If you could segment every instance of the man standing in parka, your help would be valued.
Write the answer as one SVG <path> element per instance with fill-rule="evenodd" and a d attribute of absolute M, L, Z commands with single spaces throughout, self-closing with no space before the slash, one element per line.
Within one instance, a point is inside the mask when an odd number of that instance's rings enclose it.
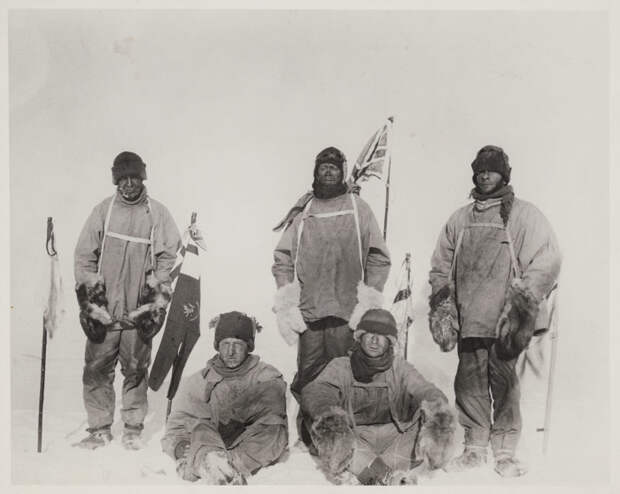
<path fill-rule="evenodd" d="M 368 204 L 349 190 L 346 184 L 346 158 L 338 148 L 328 147 L 320 152 L 315 159 L 313 190 L 302 197 L 275 230 L 286 227 L 274 253 L 273 274 L 278 288 L 274 304 L 279 330 L 286 341 L 292 345 L 298 341 L 297 372 L 290 389 L 298 400 L 303 387 L 313 380 L 333 358 L 345 355 L 353 344 L 352 330 L 366 310 L 382 306 L 382 290 L 389 274 L 390 257 L 377 222 Z M 309 439 L 303 426 L 299 423 L 302 440 L 308 445 Z"/>
<path fill-rule="evenodd" d="M 146 178 L 146 165 L 136 153 L 122 152 L 115 158 L 112 169 L 113 182 L 118 191 L 111 197 L 104 200 L 94 208 L 82 230 L 75 249 L 75 272 L 81 324 L 87 336 L 83 377 L 83 398 L 88 417 L 89 435 L 75 446 L 94 449 L 107 444 L 112 439 L 111 430 L 115 406 L 114 378 L 116 364 L 120 360 L 123 377 L 121 417 L 124 423 L 122 442 L 127 449 L 138 449 L 142 446 L 140 437 L 147 410 L 147 376 L 151 350 L 151 338 L 162 326 L 171 292 L 169 274 L 174 264 L 180 240 L 180 235 L 171 215 L 163 205 L 149 197 L 143 182 Z"/>
<path fill-rule="evenodd" d="M 443 467 L 451 457 L 454 438 L 456 418 L 444 394 L 420 374 L 414 366 L 395 354 L 397 339 L 396 323 L 391 313 L 383 309 L 371 309 L 364 314 L 355 332 L 356 343 L 350 356 L 333 359 L 316 379 L 302 390 L 302 408 L 312 421 L 311 434 L 324 470 L 333 480 L 372 485 L 392 485 L 416 483 L 416 473 Z M 355 479 L 347 478 L 346 471 L 354 475 Z"/>
<path fill-rule="evenodd" d="M 480 466 L 486 462 L 487 446 L 490 441 L 495 460 L 495 469 L 501 476 L 521 476 L 527 468 L 514 456 L 521 431 L 520 394 L 515 366 L 519 353 L 526 348 L 534 332 L 540 305 L 554 287 L 560 270 L 561 258 L 556 239 L 549 224 L 541 212 L 530 203 L 516 198 L 509 183 L 511 170 L 507 156 L 501 148 L 488 145 L 480 150 L 472 164 L 474 188 L 471 194 L 475 202 L 456 211 L 450 218 L 441 233 L 431 260 L 430 283 L 432 287 L 429 318 L 431 333 L 443 351 L 450 351 L 457 343 L 459 361 L 454 384 L 456 403 L 465 432 L 465 448 L 463 453 L 448 466 L 454 471 Z"/>
<path fill-rule="evenodd" d="M 183 480 L 195 481 L 199 479 L 206 483 L 220 485 L 246 485 L 246 478 L 255 473 L 261 468 L 276 462 L 287 448 L 288 438 L 285 395 L 286 385 L 280 372 L 253 355 L 255 334 L 260 327 L 255 320 L 239 312 L 223 313 L 211 322 L 210 326 L 215 328 L 214 348 L 219 352 L 208 361 L 205 368 L 187 379 L 181 386 L 170 416 L 166 424 L 166 432 L 162 440 L 163 451 L 177 461 L 177 472 Z"/>

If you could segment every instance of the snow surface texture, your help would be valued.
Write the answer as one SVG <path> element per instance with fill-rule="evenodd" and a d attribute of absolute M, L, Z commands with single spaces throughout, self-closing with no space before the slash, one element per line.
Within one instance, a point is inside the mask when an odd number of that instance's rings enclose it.
<path fill-rule="evenodd" d="M 36 398 L 37 381 L 22 383 L 31 391 L 33 408 L 13 410 L 13 482 L 19 484 L 160 484 L 165 483 L 184 484 L 176 475 L 174 462 L 161 452 L 160 441 L 164 431 L 167 380 L 158 392 L 149 391 L 149 410 L 143 435 L 146 447 L 138 452 L 125 450 L 120 443 L 122 427 L 118 411 L 113 429 L 114 440 L 106 447 L 93 451 L 87 451 L 71 446 L 86 435 L 86 416 L 82 408 L 80 379 L 82 362 L 77 348 L 84 343 L 84 337 L 76 331 L 61 333 L 49 342 L 48 349 L 46 400 L 42 454 L 36 453 L 36 429 L 37 425 Z M 527 379 L 522 383 L 526 391 L 523 398 L 524 432 L 520 450 L 521 456 L 530 466 L 530 474 L 520 479 L 501 479 L 493 471 L 492 460 L 483 469 L 451 474 L 438 470 L 432 478 L 421 479 L 420 484 L 456 484 L 511 482 L 522 484 L 538 483 L 554 477 L 562 471 L 562 439 L 559 432 L 554 433 L 552 454 L 545 458 L 541 455 L 542 433 L 535 431 L 543 422 L 545 381 Z M 287 458 L 281 463 L 262 470 L 249 480 L 249 484 L 263 485 L 274 484 L 328 484 L 312 458 L 298 444 L 294 420 L 298 405 L 287 391 L 290 436 L 290 450 Z M 425 375 L 443 389 L 453 402 L 453 394 L 451 390 L 452 373 L 456 365 L 456 354 L 452 353 L 431 361 L 424 355 L 439 355 L 424 325 L 420 324 L 416 331 L 415 346 L 410 338 L 409 357 Z M 186 376 L 197 369 L 196 365 L 212 355 L 210 333 L 205 333 L 198 343 Z M 33 354 L 14 357 L 14 372 L 27 378 L 38 378 L 31 370 L 40 363 Z M 116 370 L 117 407 L 120 407 L 120 369 Z M 295 367 L 291 366 L 283 371 L 287 382 L 291 382 Z M 56 356 L 62 346 L 64 356 Z M 562 403 L 555 403 L 558 409 L 562 409 Z M 69 351 L 68 345 L 74 346 L 75 351 Z M 462 441 L 462 429 L 457 440 Z"/>

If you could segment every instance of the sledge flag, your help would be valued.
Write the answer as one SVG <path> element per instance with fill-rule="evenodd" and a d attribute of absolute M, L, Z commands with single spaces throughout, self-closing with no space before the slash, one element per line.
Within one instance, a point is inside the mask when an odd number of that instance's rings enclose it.
<path fill-rule="evenodd" d="M 199 249 L 207 250 L 202 235 L 195 225 L 196 214 L 193 212 L 191 224 L 183 234 L 182 244 L 178 252 L 175 264 L 170 274 L 173 290 L 173 294 L 164 328 L 163 335 L 149 377 L 149 387 L 155 391 L 159 389 L 170 369 L 172 368 L 171 380 L 167 395 L 168 400 L 172 400 L 178 388 L 184 367 L 193 348 L 200 336 L 200 276 Z"/>
<path fill-rule="evenodd" d="M 372 136 L 362 150 L 351 172 L 350 182 L 355 183 L 359 181 L 365 181 L 372 177 L 376 177 L 381 180 L 385 172 L 386 166 L 390 159 L 389 135 L 391 131 L 393 122 L 393 117 L 389 117 L 386 121 Z"/>
<path fill-rule="evenodd" d="M 413 308 L 411 278 L 411 254 L 407 253 L 401 267 L 401 271 L 398 278 L 397 287 L 397 292 L 392 305 L 391 311 L 397 323 L 398 335 L 398 341 L 403 353 L 405 360 L 407 355 L 408 337 L 408 332 L 409 328 L 413 322 Z"/>
<path fill-rule="evenodd" d="M 51 339 L 59 327 L 65 314 L 63 286 L 60 269 L 59 257 L 55 247 L 55 238 L 53 222 L 51 217 L 47 218 L 47 233 L 46 250 L 50 259 L 50 287 L 46 305 L 44 312 L 44 328 L 47 332 Z"/>

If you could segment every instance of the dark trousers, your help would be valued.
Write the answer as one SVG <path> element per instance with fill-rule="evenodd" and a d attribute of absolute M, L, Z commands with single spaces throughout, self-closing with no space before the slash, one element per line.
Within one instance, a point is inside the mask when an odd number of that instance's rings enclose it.
<path fill-rule="evenodd" d="M 454 384 L 459 420 L 465 431 L 465 446 L 486 448 L 489 442 L 496 457 L 500 455 L 514 455 L 521 432 L 521 417 L 519 404 L 520 394 L 518 378 L 515 371 L 516 359 L 503 360 L 498 357 L 495 347 L 496 340 L 492 338 L 463 338 L 458 344 L 459 361 Z"/>
<path fill-rule="evenodd" d="M 291 391 L 296 400 L 300 403 L 301 393 L 304 387 L 316 378 L 332 359 L 346 355 L 353 345 L 353 333 L 349 327 L 347 321 L 334 317 L 327 317 L 314 322 L 307 323 L 308 329 L 300 335 L 298 344 L 297 371 L 291 386 Z M 311 444 L 309 433 L 300 409 L 297 419 L 297 423 L 299 436 L 306 445 Z"/>
<path fill-rule="evenodd" d="M 145 344 L 138 335 L 136 329 L 118 331 L 109 331 L 103 343 L 97 344 L 87 340 L 85 352 L 85 364 L 83 372 L 83 398 L 88 417 L 88 424 L 90 428 L 95 429 L 106 426 L 110 426 L 113 422 L 115 405 L 115 393 L 114 388 L 115 368 L 119 360 L 124 378 L 122 392 L 122 402 L 121 417 L 125 424 L 132 425 L 142 425 L 147 412 L 147 385 L 148 369 L 150 362 L 151 344 Z"/>

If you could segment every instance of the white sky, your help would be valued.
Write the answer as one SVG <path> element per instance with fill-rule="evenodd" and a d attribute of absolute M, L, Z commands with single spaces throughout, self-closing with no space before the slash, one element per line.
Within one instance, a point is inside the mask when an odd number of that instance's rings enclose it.
<path fill-rule="evenodd" d="M 294 366 L 295 352 L 279 338 L 271 308 L 275 285 L 270 273 L 272 250 L 280 236 L 270 231 L 301 193 L 310 188 L 314 155 L 331 144 L 345 151 L 351 167 L 363 144 L 388 115 L 394 115 L 392 186 L 388 238 L 396 276 L 405 251 L 413 252 L 416 314 L 415 333 L 426 333 L 427 273 L 437 234 L 451 212 L 466 201 L 471 184 L 470 162 L 481 145 L 502 145 L 511 158 L 516 196 L 534 202 L 552 222 L 565 255 L 561 284 L 561 340 L 557 394 L 601 403 L 601 423 L 608 421 L 608 320 L 609 222 L 607 182 L 609 157 L 609 22 L 604 12 L 311 11 L 12 11 L 9 17 L 11 288 L 11 358 L 39 354 L 42 302 L 45 297 L 48 265 L 44 250 L 46 216 L 54 216 L 70 314 L 62 331 L 82 339 L 73 296 L 72 254 L 79 231 L 94 205 L 113 192 L 110 169 L 114 155 L 123 150 L 134 150 L 146 160 L 149 193 L 168 207 L 182 230 L 194 209 L 210 249 L 203 258 L 205 301 L 202 346 L 211 347 L 206 321 L 221 311 L 240 309 L 256 315 L 266 328 L 257 341 L 257 350 L 269 362 L 286 369 Z M 14 407 L 32 402 L 32 389 L 13 388 Z M 395 290 L 389 281 L 385 291 L 390 298 Z M 383 210 L 377 206 L 376 215 L 382 224 Z"/>

